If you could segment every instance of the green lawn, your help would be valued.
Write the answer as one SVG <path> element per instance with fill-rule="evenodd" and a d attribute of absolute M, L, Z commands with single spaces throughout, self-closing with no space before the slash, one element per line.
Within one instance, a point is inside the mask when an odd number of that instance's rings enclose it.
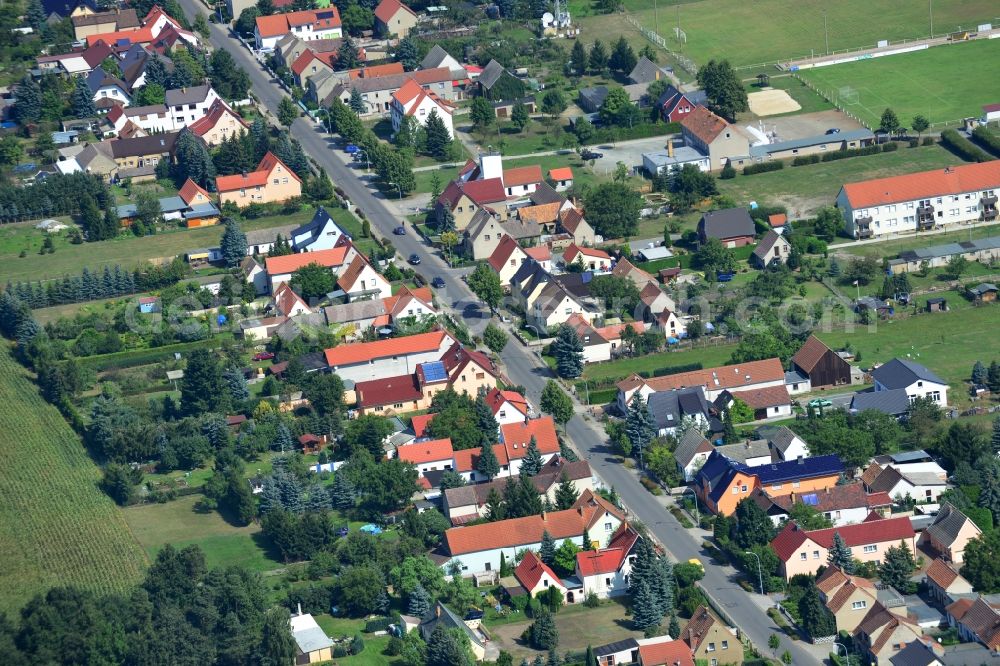
<path fill-rule="evenodd" d="M 914 1 L 884 0 L 845 0 L 833 3 L 820 0 L 760 0 L 738 4 L 725 0 L 677 1 L 660 3 L 655 10 L 647 0 L 625 0 L 625 7 L 645 26 L 652 29 L 656 26 L 671 48 L 679 49 L 697 63 L 703 64 L 712 58 L 727 58 L 733 65 L 742 66 L 800 58 L 825 53 L 827 37 L 830 51 L 874 47 L 879 40 L 899 40 L 926 37 L 929 33 L 928 3 Z M 939 35 L 993 20 L 998 15 L 995 0 L 936 0 L 933 4 L 934 34 Z M 679 21 L 688 38 L 685 44 L 675 41 L 673 29 Z M 576 8 L 590 3 L 586 0 L 574 0 L 569 5 L 576 19 Z M 606 43 L 618 37 L 599 33 Z"/>
<path fill-rule="evenodd" d="M 164 504 L 149 504 L 123 509 L 122 513 L 133 534 L 151 558 L 168 543 L 178 548 L 190 545 L 199 545 L 205 553 L 209 568 L 237 564 L 254 571 L 269 571 L 283 566 L 281 562 L 272 558 L 262 541 L 259 526 L 235 527 L 226 522 L 217 512 L 199 513 L 194 510 L 194 506 L 200 495 L 186 496 Z"/>
<path fill-rule="evenodd" d="M 787 165 L 782 170 L 747 176 L 740 174 L 734 179 L 717 181 L 720 192 L 731 197 L 741 206 L 753 201 L 763 204 L 787 206 L 791 219 L 808 217 L 824 206 L 832 206 L 841 187 L 845 183 L 916 172 L 960 164 L 960 159 L 939 145 L 914 148 L 901 146 L 897 151 L 796 167 Z"/>
<path fill-rule="evenodd" d="M 390 640 L 390 636 L 378 636 L 362 633 L 366 621 L 346 618 L 335 618 L 328 614 L 315 615 L 315 620 L 328 636 L 336 640 L 342 637 L 351 637 L 360 632 L 366 646 L 360 654 L 336 659 L 337 664 L 347 666 L 383 666 L 401 663 L 400 658 L 393 658 L 383 654 Z"/>
<path fill-rule="evenodd" d="M 853 348 L 862 354 L 862 366 L 869 367 L 875 363 L 883 363 L 895 357 L 909 358 L 924 364 L 952 385 L 952 394 L 948 397 L 957 403 L 965 392 L 960 389 L 976 360 L 987 362 L 997 353 L 994 345 L 991 349 L 988 340 L 994 340 L 997 323 L 1000 319 L 1000 307 L 996 304 L 974 307 L 955 292 L 940 292 L 934 295 L 946 297 L 951 311 L 944 313 L 924 313 L 895 320 L 880 321 L 872 328 L 856 324 L 854 333 L 816 331 L 817 336 L 832 347 L 839 348 L 849 342 Z M 926 297 L 917 297 L 918 306 L 924 305 Z"/>
<path fill-rule="evenodd" d="M 45 233 L 34 229 L 34 223 L 27 222 L 0 226 L 0 283 L 57 278 L 67 274 L 76 275 L 86 266 L 93 270 L 117 264 L 129 269 L 142 261 L 174 257 L 192 249 L 218 245 L 223 230 L 221 226 L 191 229 L 179 229 L 144 237 L 123 234 L 112 240 L 72 245 L 61 232 L 54 237 L 56 251 L 52 254 L 38 255 Z M 302 223 L 311 219 L 315 211 L 311 206 L 291 215 L 269 216 L 243 222 L 240 227 L 245 231 Z M 342 214 L 348 216 L 347 211 L 330 211 L 340 222 Z M 28 253 L 24 258 L 18 256 L 22 249 Z M 361 225 L 357 225 L 358 236 Z"/>
<path fill-rule="evenodd" d="M 100 473 L 89 457 L 81 441 L 54 407 L 42 400 L 27 373 L 6 351 L 0 354 L 0 401 L 5 406 L 0 415 L 0 445 L 5 467 L 0 479 L 0 612 L 15 613 L 24 602 L 56 585 L 75 585 L 100 593 L 125 592 L 140 579 L 148 560 L 112 501 L 97 488 Z"/>
<path fill-rule="evenodd" d="M 802 71 L 801 76 L 818 87 L 832 100 L 836 100 L 840 89 L 849 86 L 858 92 L 857 103 L 846 103 L 844 108 L 856 114 L 871 126 L 876 128 L 884 108 L 894 108 L 903 126 L 908 126 L 915 115 L 922 114 L 933 123 L 945 122 L 958 124 L 962 118 L 980 115 L 982 105 L 995 102 L 1000 92 L 996 77 L 997 66 L 1000 61 L 1000 42 L 992 39 L 935 47 L 922 51 Z M 943 81 L 948 81 L 946 88 L 939 85 Z"/>
<path fill-rule="evenodd" d="M 589 380 L 597 380 L 610 378 L 619 379 L 640 371 L 652 371 L 660 368 L 682 366 L 700 362 L 704 368 L 720 366 L 727 363 L 736 345 L 724 344 L 703 346 L 675 351 L 669 351 L 632 358 L 627 358 L 601 363 L 585 364 L 583 378 Z"/>

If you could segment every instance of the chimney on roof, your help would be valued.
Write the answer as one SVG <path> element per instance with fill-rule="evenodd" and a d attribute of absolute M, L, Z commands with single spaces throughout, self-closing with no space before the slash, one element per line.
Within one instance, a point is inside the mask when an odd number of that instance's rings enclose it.
<path fill-rule="evenodd" d="M 436 617 L 440 617 L 441 613 L 441 606 L 440 601 L 436 606 L 435 611 Z"/>
<path fill-rule="evenodd" d="M 804 465 L 804 458 L 800 457 L 797 460 L 798 464 L 800 465 Z"/>
<path fill-rule="evenodd" d="M 300 616 L 302 615 L 301 603 L 299 603 L 297 604 L 298 616 Z"/>
<path fill-rule="evenodd" d="M 543 510 L 540 515 L 543 522 L 546 520 L 546 512 Z"/>

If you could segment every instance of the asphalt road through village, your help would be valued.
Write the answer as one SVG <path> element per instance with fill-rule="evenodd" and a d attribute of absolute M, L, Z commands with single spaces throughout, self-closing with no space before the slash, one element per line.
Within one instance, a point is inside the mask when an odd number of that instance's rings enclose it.
<path fill-rule="evenodd" d="M 706 574 L 701 583 L 705 591 L 732 619 L 762 653 L 768 653 L 767 642 L 770 635 L 782 633 L 764 611 L 774 603 L 761 595 L 748 593 L 736 583 L 737 574 L 732 568 L 713 565 L 702 552 L 699 536 L 684 529 L 665 508 L 663 501 L 644 490 L 634 473 L 621 465 L 606 444 L 604 433 L 585 413 L 585 409 L 577 403 L 577 415 L 567 424 L 566 435 L 605 483 L 615 488 L 632 516 L 642 521 L 661 544 L 681 563 L 695 557 L 705 563 Z M 403 222 L 395 205 L 370 187 L 363 172 L 347 164 L 339 142 L 307 117 L 301 117 L 290 127 L 291 134 L 350 200 L 362 210 L 381 235 L 390 239 L 402 258 L 416 253 L 422 260 L 418 270 L 429 280 L 440 275 L 445 281 L 444 296 L 438 291 L 439 300 L 445 301 L 475 334 L 481 331 L 489 321 L 489 311 L 460 278 L 469 271 L 450 269 L 436 251 L 411 230 L 404 236 L 392 236 L 392 230 Z M 260 65 L 250 52 L 222 26 L 210 22 L 210 41 L 214 47 L 228 50 L 251 78 L 253 94 L 273 115 L 284 93 L 277 82 Z M 546 381 L 553 377 L 546 363 L 514 340 L 501 353 L 508 377 L 526 388 L 528 398 L 537 406 Z M 790 651 L 794 664 L 815 664 L 823 661 L 829 649 L 783 638 L 781 647 Z M 190 19 L 198 13 L 209 14 L 208 10 L 196 0 L 178 0 Z"/>

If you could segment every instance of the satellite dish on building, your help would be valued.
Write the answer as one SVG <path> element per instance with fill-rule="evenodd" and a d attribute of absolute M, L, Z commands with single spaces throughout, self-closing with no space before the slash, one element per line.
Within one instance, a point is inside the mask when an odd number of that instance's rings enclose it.
<path fill-rule="evenodd" d="M 541 20 L 542 26 L 546 28 L 552 26 L 555 18 L 552 13 L 546 12 L 542 15 Z"/>

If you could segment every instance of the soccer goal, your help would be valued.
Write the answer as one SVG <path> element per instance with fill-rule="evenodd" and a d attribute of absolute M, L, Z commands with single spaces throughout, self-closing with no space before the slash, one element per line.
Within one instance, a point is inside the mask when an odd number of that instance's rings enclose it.
<path fill-rule="evenodd" d="M 855 105 L 859 103 L 859 96 L 858 91 L 851 86 L 839 87 L 838 96 L 838 101 L 844 105 Z"/>

